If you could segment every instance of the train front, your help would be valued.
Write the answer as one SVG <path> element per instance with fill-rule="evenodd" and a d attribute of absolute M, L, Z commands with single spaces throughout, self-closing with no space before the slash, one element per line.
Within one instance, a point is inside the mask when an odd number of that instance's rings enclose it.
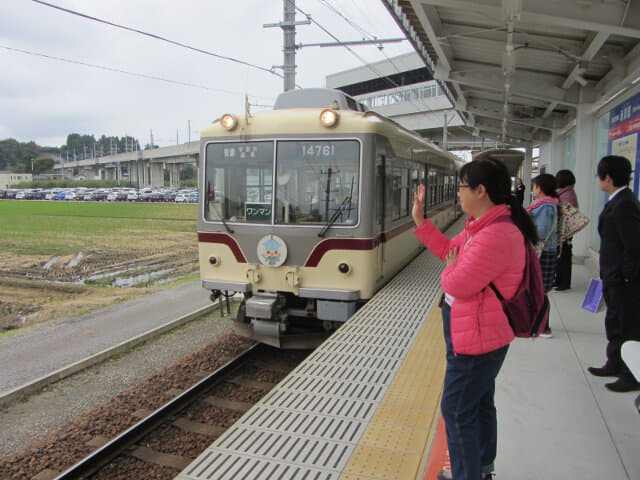
<path fill-rule="evenodd" d="M 371 297 L 375 287 L 375 252 L 370 223 L 361 218 L 363 148 L 365 135 L 352 134 L 362 113 L 307 108 L 266 111 L 242 118 L 226 115 L 202 132 L 199 239 L 200 270 L 203 287 L 213 292 L 213 298 L 223 292 L 245 294 L 234 323 L 236 331 L 242 335 L 282 348 L 308 348 L 316 345 L 350 316 L 363 300 Z M 349 122 L 348 115 L 353 117 L 352 133 L 340 133 Z"/>

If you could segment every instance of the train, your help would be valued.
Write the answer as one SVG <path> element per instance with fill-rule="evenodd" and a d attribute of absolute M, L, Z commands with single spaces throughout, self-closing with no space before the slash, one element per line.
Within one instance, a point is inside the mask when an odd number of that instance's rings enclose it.
<path fill-rule="evenodd" d="M 367 109 L 350 96 L 338 90 L 320 88 L 289 91 L 279 95 L 273 109 L 252 113 L 246 108 L 243 115 L 225 114 L 201 131 L 198 236 L 200 273 L 203 288 L 210 290 L 212 300 L 233 294 L 243 298 L 233 322 L 236 333 L 279 348 L 313 348 L 338 328 L 424 248 L 413 234 L 412 205 L 418 183 L 427 186 L 426 216 L 443 230 L 461 214 L 457 198 L 457 172 L 462 160 L 393 121 Z"/>

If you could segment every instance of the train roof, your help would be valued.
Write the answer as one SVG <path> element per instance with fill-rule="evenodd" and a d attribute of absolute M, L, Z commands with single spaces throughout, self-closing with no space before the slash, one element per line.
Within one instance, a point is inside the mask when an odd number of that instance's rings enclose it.
<path fill-rule="evenodd" d="M 232 131 L 226 130 L 218 119 L 201 131 L 201 139 L 250 140 L 264 139 L 269 137 L 284 138 L 299 135 L 325 137 L 329 135 L 357 135 L 371 133 L 383 135 L 388 138 L 395 151 L 418 161 L 432 161 L 437 158 L 444 163 L 453 162 L 456 169 L 462 164 L 461 159 L 396 122 L 373 111 L 361 111 L 359 103 L 352 109 L 354 100 L 343 92 L 330 89 L 303 89 L 284 93 L 280 95 L 273 110 L 264 110 L 235 117 L 238 125 Z M 326 109 L 332 109 L 338 112 L 339 118 L 336 126 L 329 128 L 323 126 L 320 121 L 320 113 Z"/>
<path fill-rule="evenodd" d="M 297 108 L 328 108 L 344 110 L 366 111 L 366 107 L 362 104 L 358 102 L 352 97 L 339 90 L 324 88 L 310 88 L 290 91 L 281 93 L 277 98 L 273 110 Z"/>

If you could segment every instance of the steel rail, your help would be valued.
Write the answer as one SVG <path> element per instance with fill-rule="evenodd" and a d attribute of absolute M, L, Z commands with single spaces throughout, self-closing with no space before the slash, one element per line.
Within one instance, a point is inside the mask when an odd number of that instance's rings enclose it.
<path fill-rule="evenodd" d="M 169 402 L 159 408 L 147 417 L 140 421 L 118 436 L 58 476 L 54 480 L 75 480 L 84 479 L 96 472 L 119 454 L 169 418 L 185 408 L 205 392 L 211 388 L 229 373 L 239 367 L 249 354 L 264 346 L 262 344 L 256 343 L 231 360 L 211 374 Z"/>

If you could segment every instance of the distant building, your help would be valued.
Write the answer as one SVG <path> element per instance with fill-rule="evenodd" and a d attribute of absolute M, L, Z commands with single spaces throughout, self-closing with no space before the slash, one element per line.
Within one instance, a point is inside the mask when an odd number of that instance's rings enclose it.
<path fill-rule="evenodd" d="M 383 61 L 326 76 L 326 87 L 344 91 L 362 103 L 369 109 L 391 118 L 406 127 L 419 133 L 423 136 L 439 143 L 444 140 L 443 129 L 446 121 L 449 132 L 449 148 L 455 145 L 455 129 L 463 126 L 463 122 L 449 100 L 416 53 L 409 53 Z"/>
<path fill-rule="evenodd" d="M 11 187 L 13 185 L 24 182 L 32 182 L 32 173 L 17 173 L 5 171 L 0 171 L 0 188 L 6 189 Z"/>

